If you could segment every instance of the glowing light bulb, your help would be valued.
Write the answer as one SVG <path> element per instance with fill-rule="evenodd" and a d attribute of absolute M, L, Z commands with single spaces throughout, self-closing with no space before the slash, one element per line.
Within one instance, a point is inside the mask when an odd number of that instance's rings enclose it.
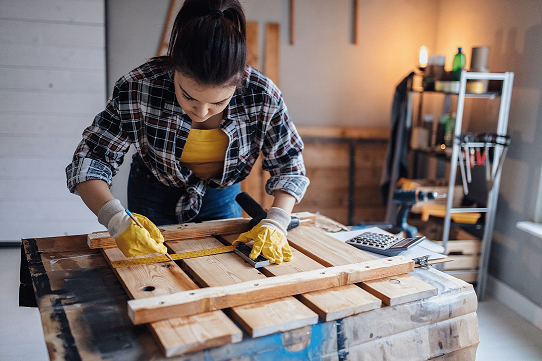
<path fill-rule="evenodd" d="M 420 68 L 424 68 L 427 66 L 428 62 L 429 50 L 426 46 L 422 46 L 419 50 L 419 66 Z"/>

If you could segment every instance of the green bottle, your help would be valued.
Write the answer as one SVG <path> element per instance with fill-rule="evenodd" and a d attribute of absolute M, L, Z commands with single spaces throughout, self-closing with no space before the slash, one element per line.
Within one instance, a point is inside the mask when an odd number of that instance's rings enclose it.
<path fill-rule="evenodd" d="M 451 77 L 453 81 L 459 81 L 461 76 L 461 72 L 465 66 L 466 60 L 465 56 L 462 52 L 462 48 L 458 46 L 458 52 L 454 57 L 453 61 Z"/>

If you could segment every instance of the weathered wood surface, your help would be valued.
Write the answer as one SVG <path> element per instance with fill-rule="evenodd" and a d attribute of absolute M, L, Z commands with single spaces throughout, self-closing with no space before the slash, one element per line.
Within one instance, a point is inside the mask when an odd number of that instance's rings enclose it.
<path fill-rule="evenodd" d="M 277 332 L 282 332 L 318 323 L 318 315 L 306 307 L 292 296 L 283 298 L 253 303 L 248 305 L 235 307 L 228 310 L 228 314 L 236 321 L 253 337 L 258 337 Z M 256 281 L 267 278 L 260 271 L 250 266 L 234 253 L 227 253 L 183 260 L 181 264 L 187 271 L 201 286 L 210 287 L 225 285 L 231 285 L 245 281 Z M 202 238 L 200 239 L 168 242 L 168 246 L 177 253 L 195 251 L 224 245 L 214 238 Z"/>
<path fill-rule="evenodd" d="M 384 307 L 330 322 L 323 322 L 299 329 L 257 338 L 244 337 L 242 343 L 235 343 L 171 358 L 165 357 L 151 333 L 144 327 L 133 325 L 126 312 L 127 296 L 100 251 L 87 249 L 86 235 L 23 240 L 30 270 L 34 285 L 49 355 L 51 360 L 79 359 L 84 360 L 110 359 L 127 360 L 164 360 L 189 361 L 196 360 L 223 361 L 249 359 L 260 361 L 272 359 L 281 360 L 358 360 L 357 346 L 364 350 L 364 358 L 382 360 L 385 353 L 387 360 L 397 361 L 412 360 L 474 360 L 478 342 L 476 325 L 472 314 L 467 318 L 461 317 L 476 312 L 477 298 L 472 285 L 433 269 L 415 269 L 411 274 L 438 288 L 439 295 L 391 307 Z M 421 341 L 422 349 L 430 351 L 403 357 L 398 352 L 398 347 L 412 351 L 417 350 Z M 360 346 L 377 340 L 383 348 Z M 386 346 L 386 340 L 393 341 L 394 349 Z M 428 330 L 416 332 L 420 327 Z M 408 333 L 410 338 L 399 336 Z"/>
<path fill-rule="evenodd" d="M 316 291 L 299 295 L 298 299 L 308 307 L 319 315 L 323 320 L 328 321 L 375 309 L 381 306 L 382 301 L 355 285 L 347 285 L 326 290 Z M 292 261 L 278 265 L 274 264 L 262 268 L 261 272 L 268 276 L 276 276 L 296 273 L 318 269 L 325 269 L 325 267 L 302 253 L 291 247 L 293 255 Z M 228 235 L 221 237 L 226 243 L 230 244 L 236 239 L 236 235 Z"/>
<path fill-rule="evenodd" d="M 336 239 L 319 229 L 312 227 L 299 227 L 289 231 L 288 235 L 288 239 L 290 246 L 298 250 L 326 267 L 330 267 L 367 261 L 376 259 L 375 257 L 352 246 Z"/>
<path fill-rule="evenodd" d="M 390 306 L 394 306 L 398 304 L 405 303 L 437 295 L 437 288 L 425 282 L 418 278 L 407 274 L 394 276 L 379 280 L 368 281 L 360 284 L 363 289 L 382 300 L 386 304 Z"/>
<path fill-rule="evenodd" d="M 324 270 L 316 270 L 268 278 L 257 281 L 249 281 L 227 286 L 214 287 L 189 291 L 180 292 L 173 294 L 138 300 L 132 300 L 128 302 L 129 316 L 135 324 L 147 323 L 174 317 L 186 316 L 225 308 L 238 306 L 335 287 L 412 272 L 414 268 L 414 262 L 401 256 L 387 258 L 328 268 Z"/>
<path fill-rule="evenodd" d="M 165 356 L 173 356 L 242 341 L 242 331 L 221 311 L 214 311 L 202 314 L 184 317 L 170 318 L 166 320 L 150 323 L 149 327 L 159 341 Z M 133 299 L 139 299 L 178 292 L 197 289 L 198 287 L 173 261 L 163 263 L 142 265 L 113 269 L 119 278 L 128 295 Z M 103 249 L 104 256 L 109 262 L 127 259 L 118 248 Z"/>
<path fill-rule="evenodd" d="M 288 235 L 288 239 L 291 245 L 297 249 L 323 264 L 331 266 L 338 266 L 376 258 L 359 249 L 336 239 L 326 234 L 320 229 L 312 227 L 293 229 Z M 359 284 L 363 289 L 390 305 L 408 302 L 436 295 L 438 289 L 415 277 L 408 275 L 401 275 L 390 279 L 384 279 L 373 280 Z"/>
<path fill-rule="evenodd" d="M 250 218 L 236 218 L 232 219 L 207 221 L 199 223 L 189 223 L 174 225 L 167 225 L 159 227 L 165 241 L 169 241 L 207 237 L 211 237 L 215 235 L 223 235 L 248 231 Z M 88 235 L 88 245 L 90 249 L 103 248 L 108 248 L 117 247 L 114 239 L 110 236 L 108 232 L 95 232 Z M 300 212 L 291 214 L 307 221 L 300 224 L 302 226 L 313 226 L 315 222 L 315 215 L 309 212 Z"/>

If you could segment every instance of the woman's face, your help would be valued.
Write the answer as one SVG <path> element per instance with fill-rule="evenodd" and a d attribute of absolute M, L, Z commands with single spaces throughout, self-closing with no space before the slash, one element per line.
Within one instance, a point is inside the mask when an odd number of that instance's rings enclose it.
<path fill-rule="evenodd" d="M 175 89 L 175 93 L 179 104 L 191 119 L 192 121 L 201 123 L 216 115 L 222 116 L 222 112 L 226 107 L 233 96 L 236 89 L 236 86 L 213 86 L 201 85 L 192 79 L 185 76 L 176 70 L 174 75 Z"/>

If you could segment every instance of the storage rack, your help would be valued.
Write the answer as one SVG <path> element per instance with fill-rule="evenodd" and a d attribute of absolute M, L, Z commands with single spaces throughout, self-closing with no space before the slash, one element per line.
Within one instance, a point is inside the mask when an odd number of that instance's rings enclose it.
<path fill-rule="evenodd" d="M 494 155 L 493 160 L 494 165 L 491 171 L 492 185 L 488 192 L 487 201 L 485 207 L 472 208 L 466 207 L 453 207 L 453 202 L 459 156 L 463 145 L 460 140 L 464 114 L 465 98 L 475 98 L 500 99 L 499 113 L 496 128 L 491 131 L 503 136 L 507 134 L 509 112 L 514 72 L 498 73 L 483 73 L 462 71 L 459 90 L 458 94 L 454 93 L 442 93 L 447 96 L 444 102 L 445 114 L 450 110 L 450 95 L 457 95 L 457 102 L 456 117 L 454 135 L 455 140 L 453 144 L 450 162 L 450 170 L 448 178 L 448 188 L 446 204 L 446 210 L 443 222 L 442 244 L 446 252 L 450 235 L 451 219 L 451 213 L 485 213 L 485 217 L 479 263 L 477 273 L 476 290 L 479 300 L 483 300 L 486 282 L 489 257 L 494 225 L 502 167 L 497 167 L 495 163 L 500 159 L 504 160 L 504 153 L 505 145 L 497 143 L 493 146 Z M 502 81 L 502 87 L 500 93 L 489 93 L 475 94 L 466 92 L 466 85 L 469 80 L 492 81 Z M 413 106 L 413 93 L 417 91 L 411 90 L 406 105 L 407 110 L 405 121 L 408 129 L 411 123 Z M 394 207 L 390 198 L 387 205 L 387 220 L 392 221 L 392 211 Z M 392 179 L 390 187 L 390 193 L 395 189 L 393 185 L 398 179 Z M 421 115 L 422 94 L 420 94 L 419 115 Z M 473 147 L 480 146 L 480 143 L 467 143 Z M 394 163 L 400 161 L 397 155 L 394 159 Z M 433 124 L 433 132 L 436 132 L 436 124 Z M 436 266 L 443 270 L 443 264 Z M 403 136 L 402 141 L 407 141 Z M 448 272 L 453 274 L 453 270 Z"/>
<path fill-rule="evenodd" d="M 457 107 L 455 130 L 455 139 L 452 151 L 448 189 L 442 241 L 446 251 L 451 222 L 451 213 L 459 213 L 478 212 L 486 214 L 477 279 L 476 289 L 479 300 L 483 300 L 486 282 L 489 257 L 489 253 L 491 246 L 499 189 L 502 167 L 496 167 L 500 159 L 505 156 L 503 144 L 495 143 L 494 150 L 493 166 L 491 170 L 492 185 L 488 193 L 486 208 L 454 208 L 452 205 L 459 155 L 461 148 L 459 137 L 461 136 L 465 99 L 467 97 L 483 97 L 485 94 L 470 94 L 466 93 L 467 80 L 502 81 L 499 112 L 496 130 L 497 135 L 507 135 L 509 113 L 514 72 L 498 73 L 483 73 L 462 71 Z"/>

